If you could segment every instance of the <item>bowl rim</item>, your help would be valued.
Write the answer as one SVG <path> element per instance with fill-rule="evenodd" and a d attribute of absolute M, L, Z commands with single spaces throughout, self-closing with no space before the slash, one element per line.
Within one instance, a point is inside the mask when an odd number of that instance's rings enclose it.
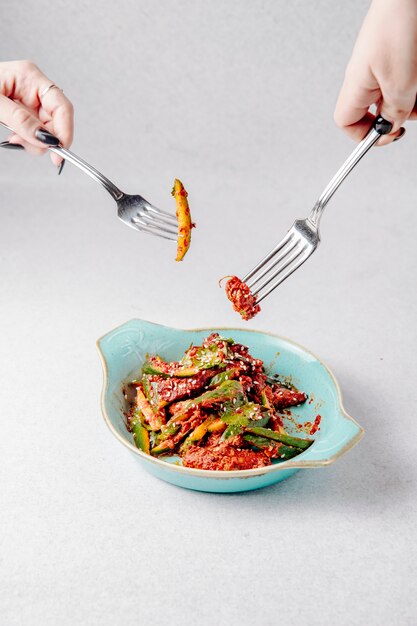
<path fill-rule="evenodd" d="M 178 328 L 161 324 L 138 318 L 131 319 L 115 327 L 96 340 L 96 346 L 100 356 L 103 370 L 103 382 L 100 400 L 102 415 L 107 426 L 118 441 L 145 461 L 165 470 L 176 472 L 180 474 L 202 478 L 219 479 L 244 478 L 253 478 L 289 469 L 297 469 L 323 467 L 331 464 L 344 454 L 350 450 L 361 440 L 365 433 L 364 428 L 344 409 L 342 392 L 339 383 L 331 369 L 318 357 L 313 352 L 302 345 L 284 336 L 274 333 L 250 328 L 234 327 L 220 327 Z M 269 336 L 275 339 L 283 340 L 300 349 L 311 356 L 324 367 L 331 379 L 337 392 L 340 412 L 344 418 L 354 423 L 358 428 L 357 434 L 353 437 L 338 451 L 326 459 L 304 460 L 289 460 L 263 467 L 244 470 L 205 470 L 186 467 L 174 463 L 170 463 L 147 454 L 140 450 L 121 435 L 114 427 L 107 412 L 105 398 L 109 380 L 108 364 L 100 345 L 103 340 L 116 331 L 131 324 L 133 322 L 145 322 L 151 325 L 182 332 L 201 332 L 240 331 Z M 303 452 L 295 458 L 303 457 Z"/>

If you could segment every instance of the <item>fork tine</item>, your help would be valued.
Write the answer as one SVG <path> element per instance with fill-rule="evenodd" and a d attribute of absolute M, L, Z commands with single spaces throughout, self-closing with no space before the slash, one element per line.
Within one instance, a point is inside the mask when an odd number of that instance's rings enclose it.
<path fill-rule="evenodd" d="M 168 219 L 165 215 L 157 213 L 152 213 L 151 215 L 156 219 L 161 222 L 165 223 L 167 225 L 175 228 L 178 229 L 178 222 L 176 219 L 172 220 Z"/>
<path fill-rule="evenodd" d="M 307 245 L 300 250 L 296 256 L 289 261 L 267 281 L 262 285 L 261 289 L 265 287 L 269 284 L 276 278 L 279 277 L 279 279 L 273 283 L 267 291 L 260 296 L 258 291 L 257 303 L 259 303 L 265 298 L 295 271 L 307 260 L 312 252 Z M 286 269 L 287 267 L 287 271 L 283 271 Z"/>
<path fill-rule="evenodd" d="M 305 248 L 307 246 L 298 245 L 301 243 L 299 239 L 295 246 L 291 249 L 291 253 L 287 259 L 282 263 L 278 264 L 274 272 L 262 282 L 260 286 L 254 291 L 253 290 L 254 295 L 259 295 L 263 288 L 267 286 L 270 282 L 289 266 L 298 258 Z"/>
<path fill-rule="evenodd" d="M 140 212 L 137 214 L 137 218 L 131 218 L 141 220 L 142 223 L 153 227 L 158 228 L 163 231 L 172 235 L 178 236 L 178 230 L 170 227 L 164 222 L 162 222 L 152 215 L 144 214 Z"/>
<path fill-rule="evenodd" d="M 253 291 L 253 287 L 267 274 L 269 273 L 271 269 L 277 265 L 295 249 L 298 245 L 299 241 L 294 239 L 294 237 L 290 237 L 284 245 L 280 245 L 280 248 L 278 248 L 278 255 L 272 258 L 272 262 L 268 264 L 264 270 L 260 272 L 260 274 L 255 276 L 253 280 L 247 283 L 250 290 Z"/>
<path fill-rule="evenodd" d="M 243 282 L 247 283 L 248 280 L 254 276 L 259 269 L 260 269 L 274 257 L 276 253 L 280 251 L 288 242 L 295 234 L 289 230 L 288 232 L 278 245 L 273 248 L 267 256 L 262 259 L 260 263 L 254 268 L 243 278 Z"/>
<path fill-rule="evenodd" d="M 157 226 L 152 226 L 151 224 L 141 220 L 140 218 L 132 218 L 131 221 L 132 225 L 139 230 L 167 239 L 171 241 L 177 241 L 177 236 L 168 231 Z"/>
<path fill-rule="evenodd" d="M 144 209 L 144 210 L 148 212 L 158 216 L 160 219 L 165 221 L 171 225 L 177 225 L 178 223 L 176 216 L 173 215 L 167 212 L 157 208 L 149 204 L 148 203 Z"/>

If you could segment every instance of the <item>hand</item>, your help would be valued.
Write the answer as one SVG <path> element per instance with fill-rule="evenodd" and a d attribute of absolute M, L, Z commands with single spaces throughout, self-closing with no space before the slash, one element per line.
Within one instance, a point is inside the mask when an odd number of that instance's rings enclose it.
<path fill-rule="evenodd" d="M 62 146 L 69 148 L 73 138 L 73 106 L 60 89 L 54 87 L 42 95 L 45 89 L 52 85 L 52 81 L 45 76 L 35 64 L 29 61 L 0 62 L 0 120 L 13 129 L 15 133 L 8 138 L 10 143 L 22 145 L 29 152 L 35 154 L 42 154 L 47 151 L 45 137 L 43 142 L 36 138 L 35 134 L 38 129 L 45 129 L 58 138 Z M 63 159 L 51 151 L 50 155 L 53 163 L 59 168 Z"/>
<path fill-rule="evenodd" d="M 337 101 L 334 117 L 337 125 L 355 140 L 362 140 L 372 124 L 374 117 L 369 111 L 369 107 L 375 103 L 378 113 L 393 124 L 391 133 L 381 138 L 377 145 L 385 145 L 402 136 L 406 130 L 400 127 L 408 119 L 417 119 L 416 101 L 417 87 L 417 0 L 373 0 L 358 37 L 346 71 L 345 78 Z"/>

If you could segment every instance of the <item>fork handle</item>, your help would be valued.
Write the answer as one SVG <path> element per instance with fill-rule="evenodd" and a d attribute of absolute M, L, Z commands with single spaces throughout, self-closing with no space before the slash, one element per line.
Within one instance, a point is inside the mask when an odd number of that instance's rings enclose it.
<path fill-rule="evenodd" d="M 61 146 L 48 146 L 49 150 L 56 153 L 76 166 L 104 187 L 116 201 L 120 200 L 125 194 L 105 176 L 95 168 L 69 150 L 64 148 Z M 12 132 L 16 132 L 12 128 L 0 121 L 0 125 Z"/>
<path fill-rule="evenodd" d="M 124 193 L 105 176 L 95 168 L 69 150 L 60 146 L 54 147 L 50 145 L 49 150 L 59 155 L 76 166 L 97 182 L 101 184 L 116 201 L 120 200 L 123 197 Z"/>
<path fill-rule="evenodd" d="M 317 228 L 325 207 L 337 189 L 361 159 L 375 143 L 379 140 L 381 136 L 389 133 L 392 129 L 392 124 L 381 116 L 377 116 L 374 121 L 372 127 L 364 139 L 358 145 L 331 180 L 322 193 L 314 206 L 308 218 L 311 223 Z"/>

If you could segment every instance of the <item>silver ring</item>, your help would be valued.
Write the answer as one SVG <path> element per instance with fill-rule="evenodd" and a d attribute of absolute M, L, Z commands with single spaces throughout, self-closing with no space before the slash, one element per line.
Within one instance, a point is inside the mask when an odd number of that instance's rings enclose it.
<path fill-rule="evenodd" d="M 42 99 L 48 92 L 50 90 L 54 88 L 55 88 L 62 92 L 63 90 L 56 85 L 55 84 L 51 84 L 42 91 L 39 96 L 39 99 L 42 100 Z"/>

